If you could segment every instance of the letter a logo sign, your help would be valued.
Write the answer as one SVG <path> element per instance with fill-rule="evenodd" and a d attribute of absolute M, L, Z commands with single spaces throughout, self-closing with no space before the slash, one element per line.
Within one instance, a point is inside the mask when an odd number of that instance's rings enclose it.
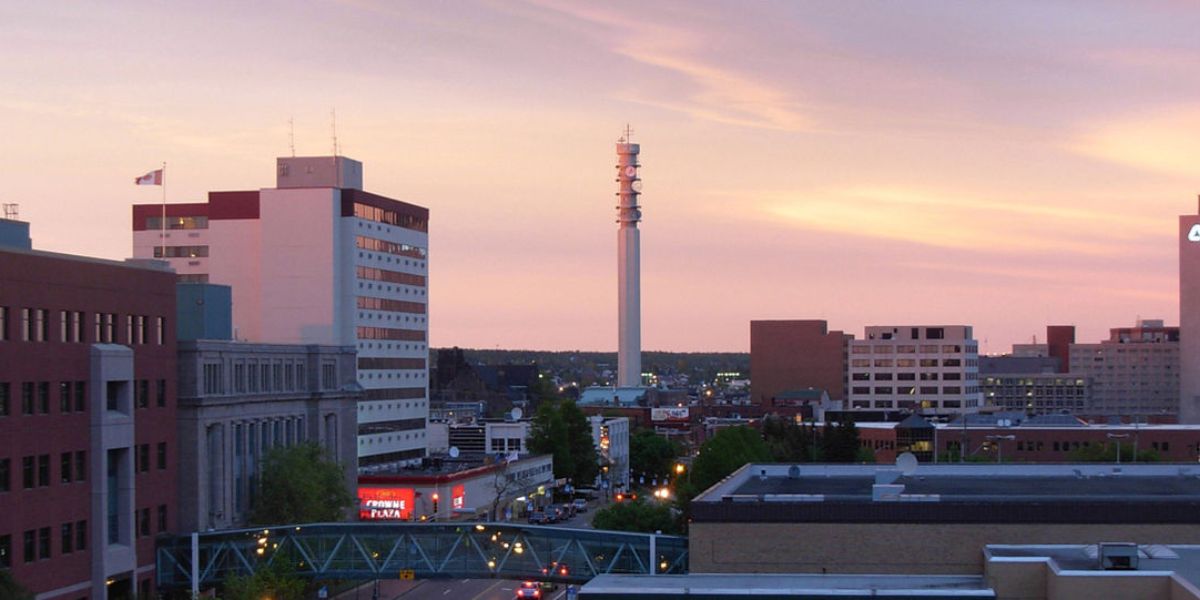
<path fill-rule="evenodd" d="M 1187 239 L 1191 242 L 1200 242 L 1200 224 L 1196 224 L 1192 226 L 1187 235 Z"/>

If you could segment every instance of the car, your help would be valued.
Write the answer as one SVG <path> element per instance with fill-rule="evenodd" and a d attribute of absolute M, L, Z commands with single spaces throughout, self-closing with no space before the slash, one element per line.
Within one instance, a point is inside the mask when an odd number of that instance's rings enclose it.
<path fill-rule="evenodd" d="M 528 514 L 528 524 L 544 525 L 550 522 L 546 513 L 542 511 L 535 511 Z"/>
<path fill-rule="evenodd" d="M 576 498 L 572 503 L 572 504 L 577 513 L 583 513 L 587 512 L 588 508 L 588 504 L 586 499 L 580 498 Z"/>
<path fill-rule="evenodd" d="M 515 599 L 540 599 L 542 596 L 542 590 L 541 586 L 538 582 L 528 581 L 524 581 L 515 591 Z"/>
<path fill-rule="evenodd" d="M 564 519 L 572 518 L 576 515 L 576 510 L 573 503 L 565 503 L 561 505 L 560 509 Z"/>

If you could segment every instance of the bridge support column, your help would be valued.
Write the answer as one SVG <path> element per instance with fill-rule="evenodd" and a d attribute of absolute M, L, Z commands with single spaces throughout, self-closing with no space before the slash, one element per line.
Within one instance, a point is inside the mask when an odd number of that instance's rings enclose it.
<path fill-rule="evenodd" d="M 191 598 L 195 599 L 199 597 L 200 567 L 199 569 L 199 533 L 194 531 L 191 535 Z"/>
<path fill-rule="evenodd" d="M 649 542 L 649 561 L 648 563 L 650 575 L 656 575 L 657 566 L 656 551 L 656 542 L 657 534 L 651 534 Z"/>

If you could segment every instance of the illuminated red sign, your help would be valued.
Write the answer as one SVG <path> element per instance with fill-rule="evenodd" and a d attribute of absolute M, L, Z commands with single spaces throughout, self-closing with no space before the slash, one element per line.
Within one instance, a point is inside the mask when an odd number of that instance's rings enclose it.
<path fill-rule="evenodd" d="M 464 485 L 457 485 L 452 488 L 452 509 L 463 509 L 465 506 L 465 489 Z"/>
<path fill-rule="evenodd" d="M 414 501 L 414 490 L 410 488 L 380 488 L 360 487 L 358 491 L 360 503 L 360 520 L 411 520 Z"/>

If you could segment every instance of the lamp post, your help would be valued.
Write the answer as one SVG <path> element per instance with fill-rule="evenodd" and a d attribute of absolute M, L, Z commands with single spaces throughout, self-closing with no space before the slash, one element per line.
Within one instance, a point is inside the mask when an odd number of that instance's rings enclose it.
<path fill-rule="evenodd" d="M 1124 439 L 1129 437 L 1129 434 L 1119 434 L 1107 433 L 1106 436 L 1109 439 L 1114 439 L 1118 440 L 1117 445 L 1116 460 L 1116 464 L 1121 464 L 1121 446 L 1120 439 Z"/>
<path fill-rule="evenodd" d="M 1010 441 L 1015 439 L 1015 435 L 1010 434 L 1006 435 L 989 435 L 985 438 L 996 442 L 997 452 L 997 463 L 1002 463 L 1002 446 L 1001 441 L 1006 440 Z"/>

